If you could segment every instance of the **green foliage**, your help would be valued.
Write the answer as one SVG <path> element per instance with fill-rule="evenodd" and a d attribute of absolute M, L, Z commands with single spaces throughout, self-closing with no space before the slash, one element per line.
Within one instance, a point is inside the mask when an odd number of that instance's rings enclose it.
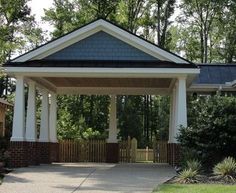
<path fill-rule="evenodd" d="M 178 174 L 177 178 L 177 182 L 182 183 L 196 183 L 197 181 L 197 176 L 199 173 L 201 169 L 201 163 L 197 160 L 190 160 L 186 161 L 186 162 L 184 166 L 184 169 Z"/>
<path fill-rule="evenodd" d="M 86 96 L 82 95 L 80 96 L 58 96 L 58 132 L 59 138 L 64 139 L 75 139 L 86 138 L 92 136 L 96 138 L 104 138 L 105 131 L 108 127 L 109 101 L 109 96 Z"/>
<path fill-rule="evenodd" d="M 188 168 L 194 171 L 200 172 L 198 171 L 200 171 L 202 166 L 201 165 L 200 161 L 196 160 L 190 160 L 186 162 L 186 168 Z"/>
<path fill-rule="evenodd" d="M 186 169 L 183 169 L 185 170 L 181 171 L 177 178 L 177 182 L 182 183 L 196 183 L 197 181 L 196 176 L 197 178 L 198 172 L 199 171 L 193 170 L 190 168 Z"/>
<path fill-rule="evenodd" d="M 201 160 L 204 166 L 211 166 L 228 156 L 235 156 L 236 138 L 236 97 L 230 97 L 217 95 L 215 96 L 204 96 L 198 97 L 194 100 L 189 100 L 188 109 L 188 113 L 189 117 L 188 122 L 189 127 L 185 128 L 181 127 L 180 130 L 180 134 L 178 137 L 179 142 L 180 142 L 184 152 L 194 152 L 195 154 L 192 159 L 196 159 Z"/>
<path fill-rule="evenodd" d="M 214 166 L 213 170 L 214 174 L 222 176 L 224 178 L 229 179 L 234 181 L 236 176 L 236 161 L 235 159 L 231 157 L 228 157 L 226 158 L 222 161 Z"/>

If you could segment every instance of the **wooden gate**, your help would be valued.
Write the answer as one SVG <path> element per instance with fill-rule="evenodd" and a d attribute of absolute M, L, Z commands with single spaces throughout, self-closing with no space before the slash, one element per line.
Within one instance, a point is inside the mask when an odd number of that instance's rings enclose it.
<path fill-rule="evenodd" d="M 154 141 L 153 144 L 153 162 L 156 163 L 167 163 L 167 141 Z"/>
<path fill-rule="evenodd" d="M 123 141 L 120 141 L 119 144 L 119 161 L 121 162 L 125 162 L 130 163 L 131 161 L 131 140 L 129 136 L 128 139 Z"/>
<path fill-rule="evenodd" d="M 64 140 L 59 142 L 59 162 L 105 162 L 106 158 L 106 141 L 104 140 L 82 140 L 78 141 L 72 140 Z"/>

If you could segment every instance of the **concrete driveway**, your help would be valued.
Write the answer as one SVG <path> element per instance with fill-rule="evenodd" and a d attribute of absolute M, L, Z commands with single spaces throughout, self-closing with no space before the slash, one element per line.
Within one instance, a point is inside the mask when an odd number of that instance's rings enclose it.
<path fill-rule="evenodd" d="M 44 165 L 17 169 L 13 172 L 9 173 L 4 179 L 2 185 L 0 185 L 0 193 L 78 193 L 131 193 L 146 193 L 150 192 L 159 184 L 164 182 L 175 175 L 174 171 L 169 165 L 151 164 L 105 164 L 83 163 L 78 163 L 74 164 L 60 164 Z"/>

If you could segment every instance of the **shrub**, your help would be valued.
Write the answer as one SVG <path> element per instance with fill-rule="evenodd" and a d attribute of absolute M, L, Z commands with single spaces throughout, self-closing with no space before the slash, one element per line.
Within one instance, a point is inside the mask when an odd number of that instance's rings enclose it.
<path fill-rule="evenodd" d="M 195 171 L 199 172 L 201 168 L 201 163 L 197 160 L 191 160 L 186 162 L 186 166 L 187 168 L 192 170 Z"/>
<path fill-rule="evenodd" d="M 189 127 L 181 127 L 179 135 L 177 138 L 181 145 L 181 148 L 185 151 L 186 149 L 191 151 L 196 152 L 196 158 L 198 158 L 206 169 L 211 168 L 217 163 L 224 158 L 228 156 L 235 157 L 236 137 L 236 97 L 230 97 L 217 95 L 215 96 L 201 96 L 194 100 L 188 101 L 188 123 Z"/>
<path fill-rule="evenodd" d="M 193 170 L 190 168 L 186 169 L 183 169 L 185 170 L 181 171 L 177 178 L 177 182 L 182 183 L 196 183 L 197 181 L 196 176 L 197 178 L 198 172 L 199 171 Z"/>
<path fill-rule="evenodd" d="M 236 163 L 235 159 L 231 157 L 228 157 L 226 158 L 221 162 L 215 165 L 215 167 L 213 169 L 214 174 L 218 175 L 228 180 L 233 180 L 234 182 L 236 175 Z"/>

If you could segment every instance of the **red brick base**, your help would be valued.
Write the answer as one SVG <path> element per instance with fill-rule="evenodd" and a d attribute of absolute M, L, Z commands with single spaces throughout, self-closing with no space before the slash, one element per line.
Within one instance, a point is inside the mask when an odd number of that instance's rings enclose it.
<path fill-rule="evenodd" d="M 50 162 L 59 162 L 59 144 L 57 143 L 50 143 Z"/>
<path fill-rule="evenodd" d="M 17 142 L 11 141 L 10 144 L 10 150 L 9 148 L 10 154 L 10 167 L 25 167 L 31 165 L 45 164 L 49 164 L 52 162 L 57 162 L 58 160 L 59 147 L 58 143 L 40 142 Z"/>
<path fill-rule="evenodd" d="M 168 143 L 167 148 L 167 160 L 170 165 L 174 166 L 178 166 L 180 163 L 180 145 L 176 143 Z"/>
<path fill-rule="evenodd" d="M 119 161 L 119 144 L 117 143 L 107 143 L 106 146 L 106 163 L 118 163 Z"/>
<path fill-rule="evenodd" d="M 27 145 L 27 156 L 26 158 L 28 162 L 28 165 L 39 165 L 39 159 L 38 159 L 39 157 L 38 146 L 37 142 L 25 142 Z"/>
<path fill-rule="evenodd" d="M 21 142 L 14 141 L 10 142 L 10 163 L 10 167 L 24 167 L 28 166 L 28 161 L 27 159 L 28 155 L 27 146 L 27 142 Z"/>

